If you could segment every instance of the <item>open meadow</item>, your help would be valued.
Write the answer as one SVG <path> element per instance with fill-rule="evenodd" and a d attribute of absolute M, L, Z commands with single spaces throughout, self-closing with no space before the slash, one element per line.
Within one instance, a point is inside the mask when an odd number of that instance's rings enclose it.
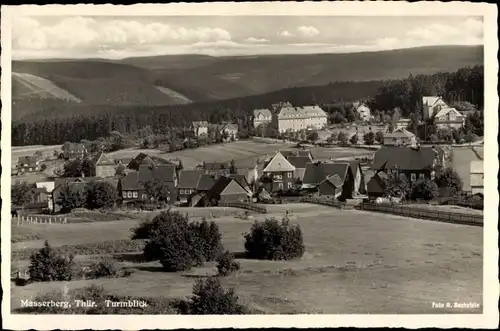
<path fill-rule="evenodd" d="M 211 218 L 219 225 L 224 246 L 235 254 L 241 265 L 240 271 L 221 280 L 224 286 L 234 288 L 243 302 L 264 313 L 327 313 L 342 314 L 383 313 L 387 314 L 420 313 L 480 313 L 481 309 L 463 309 L 437 310 L 431 306 L 433 302 L 482 302 L 482 228 L 444 223 L 352 210 L 341 210 L 330 207 L 306 204 L 289 204 L 285 207 L 290 213 L 290 222 L 301 225 L 306 251 L 302 258 L 290 261 L 257 261 L 243 258 L 244 240 L 242 234 L 249 231 L 254 220 L 283 216 L 284 206 L 269 206 L 267 215 L 250 213 L 250 219 L 224 214 Z M 189 271 L 172 273 L 163 272 L 159 262 L 141 262 L 137 258 L 141 252 L 114 255 L 123 265 L 135 269 L 132 275 L 126 278 L 79 280 L 67 282 L 68 289 L 80 288 L 93 284 L 102 285 L 106 291 L 122 296 L 161 297 L 179 298 L 191 295 L 192 286 L 196 278 L 217 274 L 213 262 Z M 140 222 L 136 220 L 130 220 L 57 225 L 26 225 L 40 234 L 39 240 L 13 243 L 12 252 L 29 247 L 39 247 L 47 239 L 53 247 L 130 238 L 130 229 Z M 34 298 L 37 294 L 62 289 L 64 282 L 48 282 L 12 287 L 11 308 L 19 308 L 21 299 Z M 29 260 L 13 261 L 20 269 L 28 266 Z M 79 261 L 94 260 L 97 256 L 76 256 Z M 144 218 L 152 216 L 148 213 L 144 213 Z"/>
<path fill-rule="evenodd" d="M 243 167 L 249 167 L 254 166 L 258 160 L 263 160 L 266 156 L 271 156 L 279 150 L 296 150 L 295 143 L 272 142 L 268 142 L 252 140 L 245 140 L 207 146 L 194 149 L 190 149 L 169 153 L 154 149 L 138 149 L 132 148 L 118 151 L 112 154 L 116 158 L 131 158 L 142 152 L 151 156 L 157 156 L 168 160 L 178 158 L 182 161 L 184 168 L 189 169 L 205 162 L 221 162 L 235 160 L 236 166 Z M 313 147 L 308 149 L 310 149 L 314 157 L 319 159 L 338 158 L 369 155 L 373 154 L 373 151 L 350 148 L 329 148 Z"/>

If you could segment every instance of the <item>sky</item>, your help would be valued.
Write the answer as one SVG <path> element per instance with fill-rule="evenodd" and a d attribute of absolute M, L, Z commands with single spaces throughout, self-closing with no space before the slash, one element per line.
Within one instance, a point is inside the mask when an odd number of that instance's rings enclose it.
<path fill-rule="evenodd" d="M 483 45 L 483 26 L 482 17 L 447 16 L 387 16 L 209 16 L 72 16 L 24 16 L 16 19 L 12 27 L 12 59 L 63 58 L 105 58 L 116 59 L 128 57 L 174 54 L 202 54 L 214 56 L 225 56 L 279 54 L 341 53 L 387 50 L 423 46 L 446 45 Z"/>

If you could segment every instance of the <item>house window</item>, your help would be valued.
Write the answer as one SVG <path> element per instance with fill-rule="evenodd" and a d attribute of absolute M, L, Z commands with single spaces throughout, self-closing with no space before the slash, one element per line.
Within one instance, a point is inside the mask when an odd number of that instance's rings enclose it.
<path fill-rule="evenodd" d="M 138 192 L 136 191 L 133 192 L 133 197 L 136 198 L 138 197 Z"/>
<path fill-rule="evenodd" d="M 416 181 L 416 174 L 415 173 L 411 173 L 411 181 Z"/>
<path fill-rule="evenodd" d="M 282 179 L 282 175 L 279 174 L 278 176 L 278 174 L 273 177 L 276 179 Z"/>
<path fill-rule="evenodd" d="M 292 178 L 292 172 L 288 172 L 287 176 L 288 174 L 288 178 Z"/>
<path fill-rule="evenodd" d="M 29 172 L 32 172 L 32 168 L 29 168 Z"/>
<path fill-rule="evenodd" d="M 279 189 L 283 189 L 283 183 L 278 183 L 278 185 Z"/>
<path fill-rule="evenodd" d="M 142 199 L 147 199 L 147 194 L 142 194 Z"/>
<path fill-rule="evenodd" d="M 183 195 L 184 194 L 184 190 L 182 189 L 180 189 L 179 192 L 179 194 Z"/>
<path fill-rule="evenodd" d="M 128 197 L 127 196 L 127 192 L 126 191 L 122 192 L 123 199 L 124 198 Z"/>
<path fill-rule="evenodd" d="M 419 180 L 424 180 L 425 179 L 425 175 L 422 173 L 420 173 L 419 176 Z"/>
<path fill-rule="evenodd" d="M 133 196 L 132 192 L 130 190 L 127 195 L 128 195 L 128 198 L 132 198 Z"/>
<path fill-rule="evenodd" d="M 290 182 L 288 182 L 288 189 L 291 189 L 292 187 L 292 183 Z"/>

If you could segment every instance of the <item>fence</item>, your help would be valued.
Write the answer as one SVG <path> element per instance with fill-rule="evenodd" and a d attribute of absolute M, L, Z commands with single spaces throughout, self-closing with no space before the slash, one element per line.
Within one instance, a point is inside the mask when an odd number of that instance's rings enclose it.
<path fill-rule="evenodd" d="M 337 200 L 324 199 L 311 197 L 305 197 L 301 199 L 301 202 L 308 203 L 318 204 L 323 205 L 335 207 L 341 209 L 345 208 L 345 203 L 342 202 Z"/>
<path fill-rule="evenodd" d="M 68 222 L 68 218 L 64 216 L 38 215 L 19 215 L 16 217 L 12 217 L 12 221 L 18 225 L 29 224 L 67 224 Z"/>
<path fill-rule="evenodd" d="M 397 215 L 416 218 L 461 224 L 480 226 L 483 227 L 483 215 L 448 212 L 431 210 L 420 208 L 414 208 L 407 206 L 385 205 L 379 205 L 367 203 L 363 203 L 357 206 L 359 209 L 363 210 L 394 214 Z"/>
<path fill-rule="evenodd" d="M 254 205 L 254 204 L 243 202 L 219 202 L 217 206 L 226 207 L 241 208 L 264 214 L 268 212 L 267 211 L 266 208 Z"/>

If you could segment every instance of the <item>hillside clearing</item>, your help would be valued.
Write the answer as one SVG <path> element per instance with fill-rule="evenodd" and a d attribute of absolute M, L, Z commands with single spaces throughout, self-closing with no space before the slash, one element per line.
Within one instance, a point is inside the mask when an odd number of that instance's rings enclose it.
<path fill-rule="evenodd" d="M 301 225 L 307 252 L 301 259 L 292 261 L 255 261 L 240 258 L 241 268 L 239 273 L 222 279 L 224 285 L 234 287 L 242 299 L 271 313 L 435 313 L 431 302 L 482 302 L 482 228 L 412 219 L 397 216 L 342 210 L 322 206 L 302 204 L 289 204 L 286 208 L 291 211 L 292 221 Z M 158 262 L 133 264 L 137 270 L 128 278 L 71 281 L 67 283 L 69 289 L 95 284 L 103 285 L 106 290 L 119 295 L 135 295 L 147 297 L 183 297 L 190 294 L 195 278 L 215 274 L 213 264 L 181 273 L 163 273 Z M 245 220 L 232 217 L 223 217 L 215 219 L 220 228 L 225 247 L 239 256 L 244 249 L 243 233 L 248 231 L 254 220 Z M 18 308 L 22 299 L 34 298 L 35 294 L 63 288 L 63 283 L 53 282 L 12 288 L 11 307 Z M 86 236 L 103 224 L 86 223 L 87 229 L 79 228 L 78 236 Z M 482 309 L 454 309 L 446 312 L 465 313 L 480 313 Z M 114 227 L 119 234 L 133 223 L 124 223 L 121 227 Z M 283 214 L 277 210 L 266 217 L 274 216 L 279 217 Z M 267 215 L 256 215 L 259 220 Z"/>

